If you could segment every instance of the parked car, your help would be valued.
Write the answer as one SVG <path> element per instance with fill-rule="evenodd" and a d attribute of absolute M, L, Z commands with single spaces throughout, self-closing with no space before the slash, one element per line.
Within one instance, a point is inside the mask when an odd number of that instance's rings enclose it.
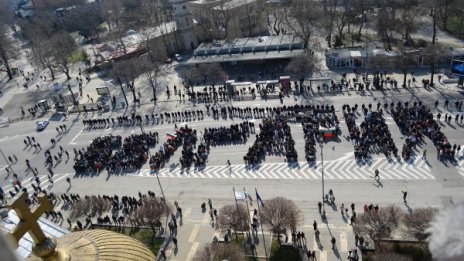
<path fill-rule="evenodd" d="M 179 54 L 175 54 L 174 58 L 175 58 L 176 61 L 182 61 L 183 59 L 183 57 Z"/>
<path fill-rule="evenodd" d="M 49 122 L 48 120 L 40 120 L 36 122 L 37 127 L 36 128 L 37 131 L 41 131 L 45 129 L 48 126 Z"/>

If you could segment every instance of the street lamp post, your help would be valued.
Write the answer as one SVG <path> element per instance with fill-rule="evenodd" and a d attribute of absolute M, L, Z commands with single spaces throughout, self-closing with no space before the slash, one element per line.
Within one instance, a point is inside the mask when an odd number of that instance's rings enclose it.
<path fill-rule="evenodd" d="M 67 86 L 70 92 L 75 106 L 77 106 L 78 103 L 77 102 L 73 92 L 69 83 L 68 84 Z"/>
<path fill-rule="evenodd" d="M 162 196 L 165 202 L 166 202 L 165 194 L 164 193 L 159 177 L 157 173 L 156 174 L 157 179 L 162 195 Z M 145 134 L 142 124 L 141 122 L 140 124 L 140 128 L 143 134 Z M 151 156 L 150 150 L 148 147 L 148 153 L 149 157 L 148 158 L 152 157 Z"/>
<path fill-rule="evenodd" d="M 323 148 L 323 141 L 321 141 L 320 144 L 321 151 L 321 155 L 322 179 L 322 208 L 323 206 L 322 214 L 322 218 L 324 219 L 326 218 L 325 203 L 325 199 L 324 182 L 324 165 Z"/>
<path fill-rule="evenodd" d="M 2 149 L 0 149 L 0 153 L 1 153 L 7 165 L 8 170 L 9 169 L 14 173 L 15 173 L 13 169 L 11 164 L 10 163 L 7 159 L 5 155 L 6 154 L 4 154 Z"/>
<path fill-rule="evenodd" d="M 120 79 L 120 77 L 117 78 L 119 84 L 121 88 L 121 90 L 123 94 L 126 104 L 127 107 L 128 105 L 128 101 L 126 95 L 126 94 L 122 85 L 122 83 Z"/>

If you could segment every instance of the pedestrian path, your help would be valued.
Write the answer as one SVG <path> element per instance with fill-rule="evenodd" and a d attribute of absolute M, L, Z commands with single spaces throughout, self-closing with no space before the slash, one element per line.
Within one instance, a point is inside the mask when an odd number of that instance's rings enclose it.
<path fill-rule="evenodd" d="M 36 187 L 37 186 L 37 182 L 35 180 L 33 176 L 27 178 L 23 180 L 21 180 L 21 183 L 22 187 L 27 189 L 28 193 L 32 193 L 35 191 L 34 190 L 32 186 L 33 183 Z M 41 175 L 43 176 L 39 176 L 40 183 L 40 187 L 43 189 L 49 189 L 51 184 L 52 185 L 49 180 L 47 175 Z M 55 174 L 52 179 L 54 184 L 73 174 L 74 173 L 69 173 L 65 174 Z M 13 179 L 11 175 L 10 183 L 9 185 L 2 187 L 2 188 L 7 196 L 9 196 L 9 192 L 12 191 L 13 193 L 17 193 L 12 185 Z"/>
<path fill-rule="evenodd" d="M 174 178 L 223 178 L 246 179 L 321 179 L 322 175 L 322 168 L 324 171 L 324 178 L 329 179 L 337 179 L 341 180 L 352 179 L 364 180 L 371 179 L 376 169 L 380 170 L 380 179 L 432 180 L 436 178 L 431 174 L 431 169 L 424 161 L 420 159 L 410 162 L 382 159 L 373 159 L 368 163 L 360 163 L 354 160 L 345 160 L 325 161 L 323 169 L 322 162 L 318 161 L 313 163 L 266 163 L 253 167 L 242 165 L 233 165 L 229 168 L 227 165 L 219 166 L 207 166 L 202 169 L 197 169 L 193 168 L 183 170 L 178 168 L 164 168 L 157 172 L 153 172 L 148 169 L 143 169 L 138 172 L 129 175 L 148 177 L 158 175 L 159 177 Z"/>

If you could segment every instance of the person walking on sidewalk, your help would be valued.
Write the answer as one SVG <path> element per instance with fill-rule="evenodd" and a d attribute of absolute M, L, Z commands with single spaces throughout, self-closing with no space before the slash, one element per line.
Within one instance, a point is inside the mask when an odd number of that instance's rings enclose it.
<path fill-rule="evenodd" d="M 374 177 L 370 176 L 376 180 L 380 180 L 379 171 L 377 168 L 374 173 L 375 174 Z"/>
<path fill-rule="evenodd" d="M 317 223 L 314 219 L 313 225 L 314 231 L 315 231 L 319 230 L 317 228 Z"/>
<path fill-rule="evenodd" d="M 332 244 L 332 249 L 335 249 L 336 240 L 335 237 L 332 236 L 331 242 Z"/>
<path fill-rule="evenodd" d="M 175 236 L 174 238 L 173 236 L 172 241 L 176 249 L 178 248 L 177 242 L 177 238 Z"/>
<path fill-rule="evenodd" d="M 406 204 L 407 200 L 407 191 L 402 191 L 403 195 L 403 200 Z"/>

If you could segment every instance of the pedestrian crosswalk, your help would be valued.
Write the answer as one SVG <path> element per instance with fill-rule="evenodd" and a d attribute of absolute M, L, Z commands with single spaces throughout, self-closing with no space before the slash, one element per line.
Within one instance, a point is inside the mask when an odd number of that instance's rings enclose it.
<path fill-rule="evenodd" d="M 325 179 L 330 179 L 349 180 L 353 179 L 364 180 L 371 179 L 374 175 L 374 170 L 379 169 L 381 179 L 432 180 L 436 178 L 431 174 L 431 169 L 423 160 L 419 159 L 412 162 L 408 162 L 378 158 L 366 163 L 360 163 L 354 160 L 344 160 L 324 161 L 324 165 L 322 168 L 322 162 L 318 161 L 313 163 L 265 163 L 259 166 L 252 167 L 243 165 L 221 166 L 207 166 L 202 169 L 178 169 L 164 168 L 157 172 L 153 172 L 148 169 L 142 169 L 136 173 L 130 174 L 129 175 L 148 177 L 158 175 L 159 177 L 174 178 L 221 178 L 244 179 L 321 179 L 323 171 Z"/>

